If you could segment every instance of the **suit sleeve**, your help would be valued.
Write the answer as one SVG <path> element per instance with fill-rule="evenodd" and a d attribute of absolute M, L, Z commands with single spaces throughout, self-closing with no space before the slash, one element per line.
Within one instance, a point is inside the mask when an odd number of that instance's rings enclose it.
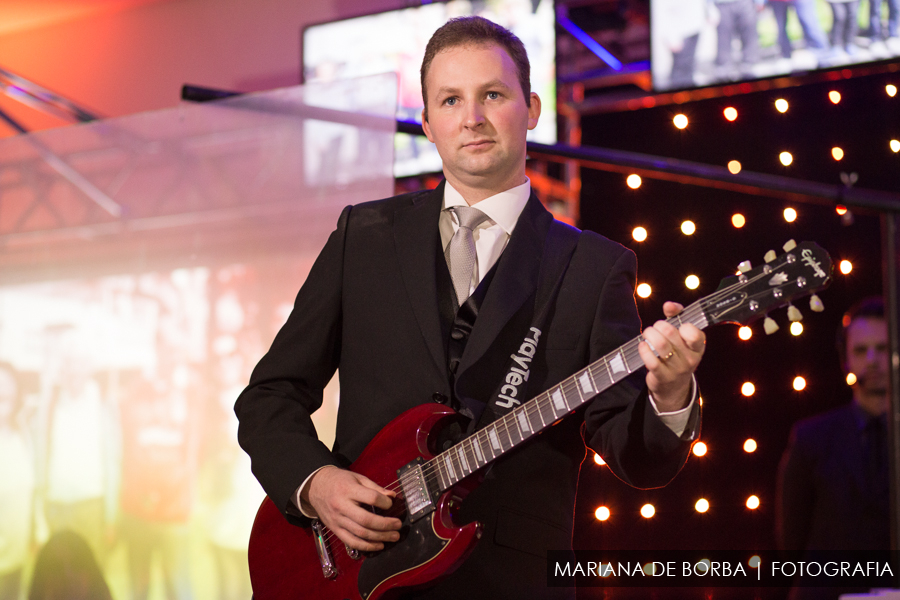
<path fill-rule="evenodd" d="M 585 439 L 588 445 L 600 454 L 618 477 L 632 486 L 643 488 L 661 487 L 673 479 L 687 459 L 691 443 L 699 427 L 699 407 L 696 402 L 683 435 L 678 436 L 660 419 L 651 406 L 645 381 L 646 369 L 642 367 L 628 377 L 598 396 L 590 405 L 585 414 Z M 633 294 L 636 277 L 636 257 L 630 250 L 624 249 L 605 277 L 591 331 L 590 348 L 590 361 L 593 362 L 639 335 L 641 331 L 641 324 Z"/>
<path fill-rule="evenodd" d="M 269 497 L 284 514 L 290 510 L 297 515 L 291 499 L 295 490 L 314 470 L 326 465 L 341 466 L 326 446 L 319 440 L 310 416 L 323 403 L 323 390 L 335 373 L 340 359 L 342 322 L 342 286 L 344 245 L 351 207 L 346 207 L 340 216 L 337 226 L 313 266 L 296 299 L 291 315 L 276 337 L 270 349 L 254 369 L 248 386 L 240 395 L 234 408 L 239 421 L 238 441 L 251 458 L 253 472 Z"/>
<path fill-rule="evenodd" d="M 805 449 L 803 430 L 795 426 L 791 434 L 789 443 L 780 463 L 778 475 L 776 513 L 776 536 L 779 549 L 783 551 L 804 550 L 808 544 L 815 501 L 815 488 L 813 478 L 814 466 L 808 452 Z"/>

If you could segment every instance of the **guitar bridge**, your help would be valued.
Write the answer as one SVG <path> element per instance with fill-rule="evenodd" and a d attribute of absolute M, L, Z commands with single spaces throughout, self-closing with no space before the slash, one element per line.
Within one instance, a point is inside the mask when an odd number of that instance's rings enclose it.
<path fill-rule="evenodd" d="M 407 507 L 410 523 L 414 522 L 433 511 L 433 498 L 421 466 L 424 460 L 420 457 L 401 468 L 397 472 Z"/>
<path fill-rule="evenodd" d="M 331 579 L 337 576 L 338 573 L 324 537 L 325 526 L 317 519 L 312 521 L 312 528 L 315 535 L 314 539 L 323 575 L 327 579 Z"/>

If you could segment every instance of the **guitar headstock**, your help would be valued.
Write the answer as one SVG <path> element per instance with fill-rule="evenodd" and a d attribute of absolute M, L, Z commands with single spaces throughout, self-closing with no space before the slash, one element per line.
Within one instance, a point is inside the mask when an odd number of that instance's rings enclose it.
<path fill-rule="evenodd" d="M 771 250 L 766 256 L 766 263 L 752 269 L 748 262 L 740 263 L 740 274 L 724 278 L 717 291 L 700 302 L 709 325 L 726 322 L 747 324 L 764 317 L 769 311 L 788 305 L 795 299 L 815 293 L 827 287 L 831 283 L 832 260 L 826 251 L 814 242 L 804 242 L 798 245 L 790 241 L 785 246 L 785 252 L 777 257 Z M 815 296 L 811 303 L 813 310 L 821 310 L 821 302 Z M 789 318 L 796 320 L 794 312 Z"/>

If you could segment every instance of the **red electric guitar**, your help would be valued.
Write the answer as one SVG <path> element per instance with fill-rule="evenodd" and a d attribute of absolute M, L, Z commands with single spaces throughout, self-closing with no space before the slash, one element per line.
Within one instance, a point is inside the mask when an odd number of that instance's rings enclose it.
<path fill-rule="evenodd" d="M 481 534 L 481 523 L 474 522 L 458 527 L 454 522 L 455 508 L 478 482 L 471 475 L 562 418 L 643 365 L 637 349 L 641 336 L 632 340 L 445 451 L 436 454 L 434 441 L 442 427 L 457 417 L 452 408 L 428 402 L 399 415 L 373 439 L 349 469 L 366 476 L 385 488 L 399 491 L 391 513 L 402 510 L 402 538 L 378 553 L 360 553 L 350 550 L 319 521 L 306 528 L 290 525 L 272 502 L 267 498 L 257 513 L 249 544 L 249 568 L 256 600 L 295 600 L 306 597 L 321 600 L 376 600 L 409 588 L 426 586 L 454 571 L 469 556 Z M 782 255 L 767 254 L 766 263 L 751 270 L 749 263 L 741 263 L 739 274 L 723 280 L 717 292 L 695 302 L 669 321 L 675 326 L 689 322 L 701 329 L 723 322 L 747 324 L 764 316 L 767 312 L 822 289 L 830 283 L 832 263 L 828 253 L 812 241 L 796 245 L 791 240 Z M 810 302 L 813 311 L 822 311 L 822 303 L 815 295 Z M 788 317 L 798 318 L 792 306 Z M 775 322 L 768 322 L 766 329 L 771 330 Z"/>

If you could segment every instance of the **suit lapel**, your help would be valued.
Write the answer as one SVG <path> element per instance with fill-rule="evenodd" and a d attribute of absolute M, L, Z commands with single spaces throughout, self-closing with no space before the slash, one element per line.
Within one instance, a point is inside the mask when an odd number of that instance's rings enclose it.
<path fill-rule="evenodd" d="M 415 316 L 422 332 L 425 342 L 441 372 L 446 374 L 448 368 L 441 332 L 437 300 L 436 261 L 436 250 L 440 245 L 438 222 L 443 202 L 443 181 L 436 189 L 417 196 L 411 205 L 400 209 L 395 213 L 393 228 L 394 240 L 403 281 Z"/>
<path fill-rule="evenodd" d="M 459 376 L 482 357 L 511 318 L 533 294 L 537 287 L 546 236 L 553 218 L 533 192 L 518 221 L 509 242 L 500 259 L 494 276 L 463 354 L 459 369 Z"/>

